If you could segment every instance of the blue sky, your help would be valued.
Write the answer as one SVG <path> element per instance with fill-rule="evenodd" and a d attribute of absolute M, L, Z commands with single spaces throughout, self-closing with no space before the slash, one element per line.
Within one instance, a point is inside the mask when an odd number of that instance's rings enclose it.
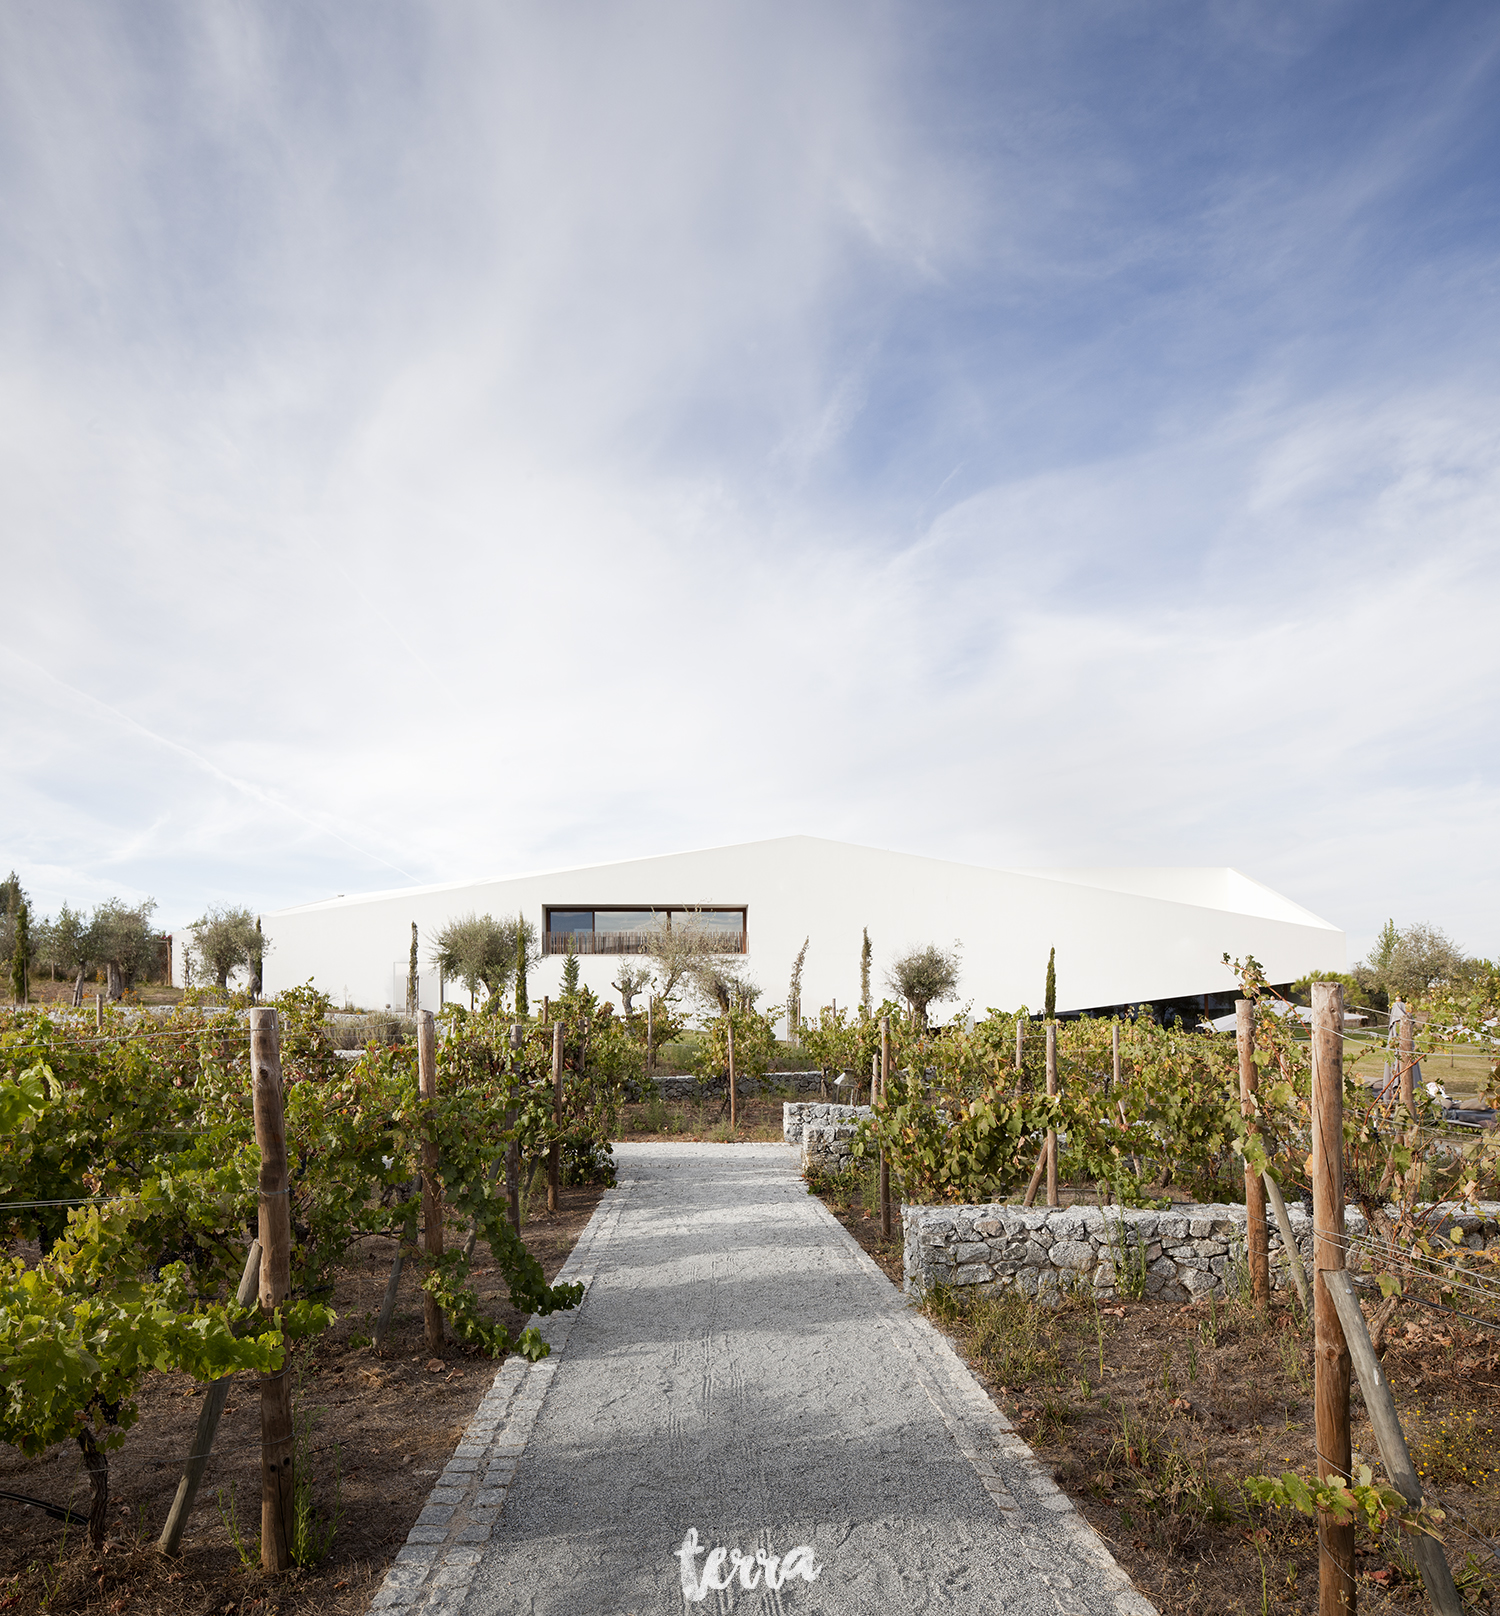
<path fill-rule="evenodd" d="M 169 926 L 220 900 L 271 908 L 340 892 L 600 860 L 800 831 L 996 865 L 1232 863 L 1347 928 L 1356 954 L 1386 916 L 1439 923 L 1473 951 L 1500 954 L 1495 707 L 1500 471 L 1500 12 L 1473 4 L 1107 5 L 95 5 L 62 3 L 0 13 L 0 544 L 10 604 L 0 634 L 0 851 L 44 907 L 152 894 Z"/>

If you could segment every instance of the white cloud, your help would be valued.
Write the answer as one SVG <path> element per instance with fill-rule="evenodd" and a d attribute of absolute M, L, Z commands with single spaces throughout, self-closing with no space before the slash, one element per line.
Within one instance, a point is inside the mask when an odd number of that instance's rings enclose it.
<path fill-rule="evenodd" d="M 1324 282 L 1297 287 L 1275 265 L 1307 263 L 1336 174 L 1294 187 L 1274 164 L 1221 172 L 1188 202 L 1146 193 L 1144 152 L 1103 152 L 1107 108 L 1081 112 L 1019 65 L 1000 144 L 978 140 L 988 104 L 940 105 L 935 45 L 911 9 L 612 8 L 460 7 L 314 16 L 246 6 L 181 7 L 153 27 L 105 5 L 8 25 L 1 170 L 24 223 L 0 310 L 0 544 L 20 610 L 5 622 L 2 814 L 12 858 L 44 904 L 153 892 L 172 921 L 223 898 L 269 905 L 401 880 L 453 878 L 802 830 L 994 863 L 1232 862 L 1365 936 L 1387 916 L 1431 919 L 1493 953 L 1495 751 L 1486 724 L 1494 676 L 1496 377 L 1459 339 L 1417 345 L 1373 379 L 1363 338 L 1334 343 Z M 1349 209 L 1368 213 L 1395 182 L 1365 153 Z M 1375 291 L 1368 347 L 1393 350 Z M 1319 44 L 1295 33 L 1257 48 L 1296 54 Z"/>

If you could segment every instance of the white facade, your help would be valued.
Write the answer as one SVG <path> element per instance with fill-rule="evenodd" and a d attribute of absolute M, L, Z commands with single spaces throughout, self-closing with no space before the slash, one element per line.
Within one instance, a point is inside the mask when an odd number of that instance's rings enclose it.
<path fill-rule="evenodd" d="M 744 908 L 746 915 L 745 973 L 765 990 L 762 1004 L 784 1003 L 793 959 L 809 937 L 801 999 L 804 1017 L 830 1002 L 857 1003 L 862 929 L 868 927 L 874 951 L 872 990 L 878 1003 L 891 960 L 913 946 L 961 944 L 960 1000 L 984 1009 L 1041 1008 L 1048 949 L 1056 947 L 1059 1012 L 1228 991 L 1235 984 L 1221 957 L 1254 954 L 1275 984 L 1345 967 L 1345 933 L 1232 868 L 1001 871 L 801 836 L 505 879 L 407 889 L 335 899 L 266 914 L 265 991 L 270 994 L 311 979 L 326 992 L 372 1009 L 393 1003 L 395 972 L 408 958 L 411 922 L 418 924 L 425 971 L 432 937 L 450 920 L 472 912 L 503 917 L 523 913 L 541 931 L 545 909 Z M 610 985 L 626 955 L 581 956 L 581 979 L 603 997 L 617 999 Z M 558 993 L 563 960 L 554 954 L 532 972 L 527 986 L 533 999 Z M 423 1008 L 433 1007 L 431 979 L 424 983 Z M 933 1006 L 940 1017 L 957 1007 Z M 448 998 L 464 996 L 449 983 Z"/>

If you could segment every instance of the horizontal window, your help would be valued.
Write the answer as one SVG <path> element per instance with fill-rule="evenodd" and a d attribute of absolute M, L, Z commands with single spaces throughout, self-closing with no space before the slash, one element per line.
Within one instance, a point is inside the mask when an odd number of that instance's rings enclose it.
<path fill-rule="evenodd" d="M 594 911 L 594 930 L 599 933 L 644 932 L 663 927 L 668 923 L 665 912 L 646 910 L 601 910 Z"/>
<path fill-rule="evenodd" d="M 698 908 L 676 905 L 642 907 L 544 908 L 543 951 L 548 954 L 607 954 L 647 952 L 652 935 L 664 929 L 690 927 L 711 932 L 727 953 L 746 951 L 746 908 Z"/>

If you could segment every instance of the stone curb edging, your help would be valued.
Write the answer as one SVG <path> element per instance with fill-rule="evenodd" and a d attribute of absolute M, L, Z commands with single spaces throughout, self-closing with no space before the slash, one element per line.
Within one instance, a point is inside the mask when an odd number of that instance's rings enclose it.
<path fill-rule="evenodd" d="M 1068 1608 L 1058 1595 L 1072 1586 L 1045 1545 L 1031 1541 L 1015 1497 L 1006 1486 L 1003 1471 L 1019 1476 L 1044 1509 L 1053 1515 L 1081 1557 L 1098 1574 L 1112 1598 L 1118 1616 L 1161 1616 L 1156 1606 L 1136 1588 L 1103 1539 L 1020 1437 L 948 1339 L 897 1294 L 879 1316 L 897 1351 L 910 1361 L 923 1389 L 1004 1520 L 1017 1531 L 1017 1552 L 1025 1555 L 1034 1577 L 1053 1592 L 1060 1610 Z M 843 1225 L 814 1197 L 827 1222 L 855 1265 L 888 1286 L 892 1283 Z"/>
<path fill-rule="evenodd" d="M 530 1320 L 552 1347 L 549 1356 L 534 1364 L 518 1356 L 506 1358 L 371 1602 L 368 1610 L 456 1614 L 463 1604 L 560 1361 L 575 1322 L 588 1297 L 593 1251 L 611 1238 L 623 1208 L 625 1183 L 617 1183 L 600 1203 L 553 1283 L 583 1282 L 586 1293 L 575 1310 Z"/>

